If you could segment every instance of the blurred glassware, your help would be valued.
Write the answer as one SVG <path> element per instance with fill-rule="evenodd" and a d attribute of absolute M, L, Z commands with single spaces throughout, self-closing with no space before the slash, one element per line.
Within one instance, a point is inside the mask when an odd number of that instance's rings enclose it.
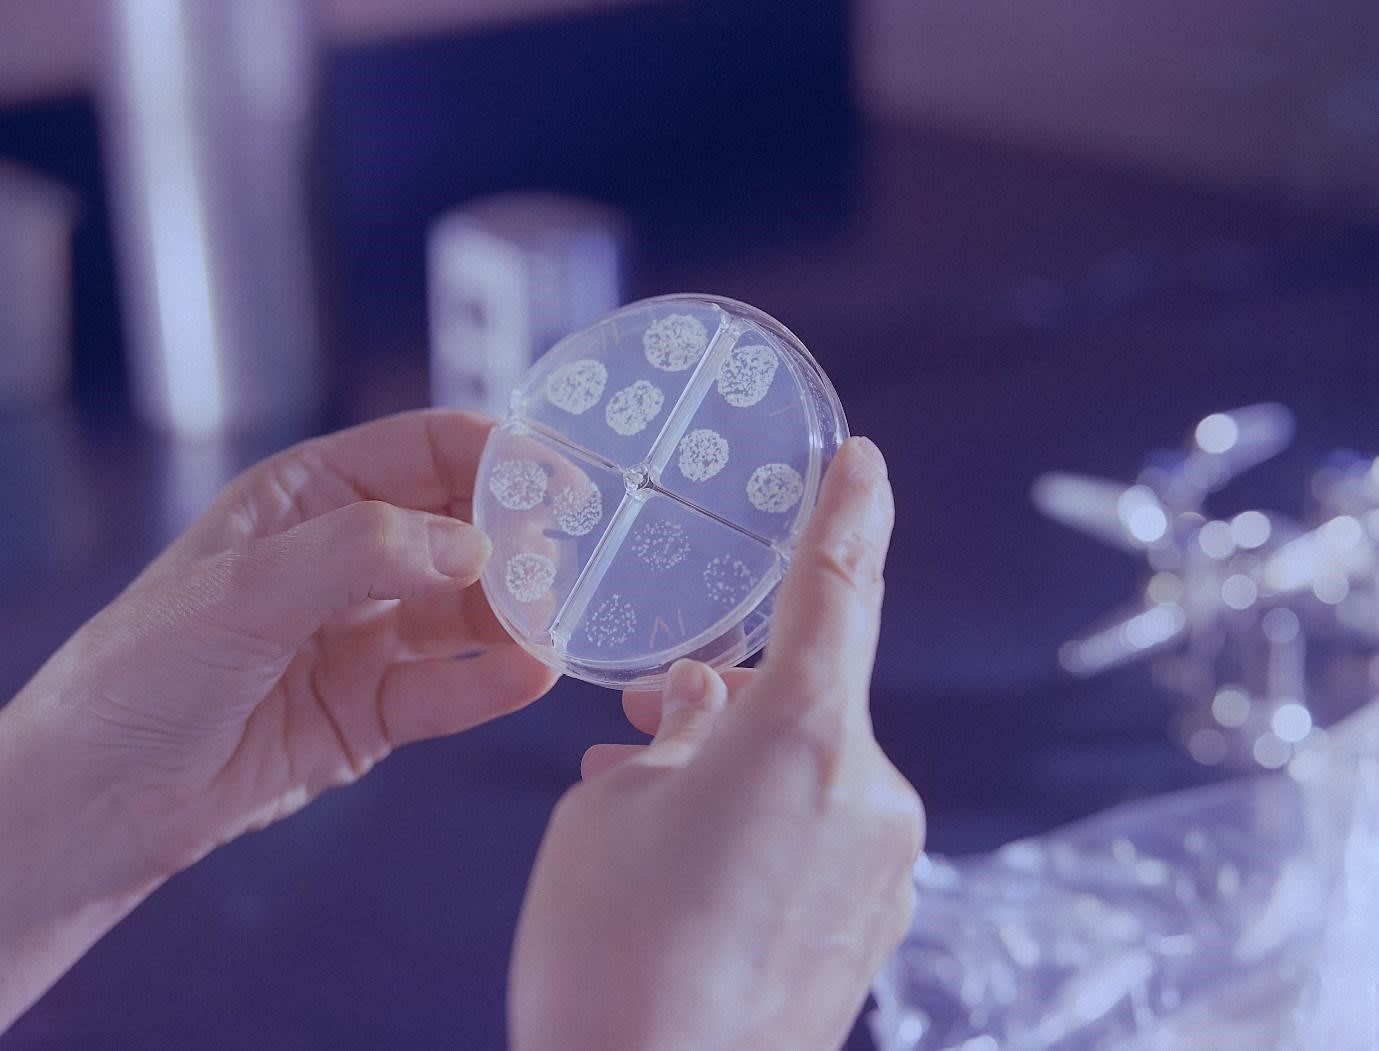
<path fill-rule="evenodd" d="M 1278 454 L 1293 437 L 1293 415 L 1278 404 L 1260 404 L 1209 415 L 1197 423 L 1183 451 L 1156 453 L 1132 484 L 1061 473 L 1043 475 L 1033 484 L 1033 501 L 1046 515 L 1115 547 L 1145 555 L 1151 571 L 1140 596 L 1097 628 L 1061 647 L 1058 660 L 1071 673 L 1087 677 L 1147 657 L 1154 657 L 1156 679 L 1187 702 L 1177 721 L 1177 735 L 1190 754 L 1202 765 L 1274 769 L 1284 766 L 1309 738 L 1371 698 L 1379 678 L 1379 461 L 1350 453 L 1334 453 L 1313 477 L 1310 489 L 1315 507 L 1307 525 L 1275 512 L 1250 509 L 1220 520 L 1207 513 L 1206 498 L 1246 470 Z"/>
<path fill-rule="evenodd" d="M 50 402 L 65 392 L 71 374 L 71 236 L 78 209 L 76 196 L 63 187 L 15 165 L 0 160 L 0 410 L 13 406 Z"/>
<path fill-rule="evenodd" d="M 478 410 L 500 417 L 507 413 L 509 394 L 528 367 L 564 336 L 623 304 L 628 227 L 616 211 L 579 198 L 543 193 L 511 193 L 482 198 L 438 218 L 431 228 L 428 245 L 428 282 L 431 352 L 431 399 L 433 404 Z"/>
<path fill-rule="evenodd" d="M 141 415 L 152 424 L 187 436 L 254 430 L 310 419 L 320 401 L 323 387 L 317 294 L 312 261 L 310 166 L 314 146 L 317 27 L 311 0 L 108 0 L 105 9 L 109 43 L 102 97 L 103 130 L 111 178 L 121 282 L 126 305 L 133 392 Z"/>

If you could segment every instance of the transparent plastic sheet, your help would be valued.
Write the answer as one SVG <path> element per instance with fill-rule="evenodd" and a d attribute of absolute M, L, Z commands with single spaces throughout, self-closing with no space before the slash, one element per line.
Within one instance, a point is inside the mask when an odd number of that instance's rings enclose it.
<path fill-rule="evenodd" d="M 915 869 L 919 908 L 905 941 L 875 981 L 871 1030 L 880 1051 L 1142 1051 L 1189 1048 L 1264 1051 L 1370 1051 L 1379 1045 L 1379 704 L 1372 704 L 1315 741 L 1284 773 L 1240 780 L 1119 807 L 1046 836 L 1012 843 L 991 855 L 954 860 L 923 856 Z"/>

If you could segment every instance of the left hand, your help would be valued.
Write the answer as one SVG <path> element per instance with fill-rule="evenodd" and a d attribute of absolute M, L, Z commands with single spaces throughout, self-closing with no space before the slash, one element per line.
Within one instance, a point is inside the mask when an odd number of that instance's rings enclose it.
<path fill-rule="evenodd" d="M 172 853 L 164 862 L 177 868 L 239 833 L 293 812 L 329 786 L 353 782 L 398 745 L 423 738 L 454 733 L 525 705 L 551 687 L 555 676 L 511 640 L 474 584 L 491 549 L 487 538 L 469 523 L 476 468 L 491 422 L 475 415 L 439 411 L 406 413 L 295 446 L 248 470 L 228 487 L 211 508 L 112 604 L 79 632 L 40 675 L 38 694 L 62 699 L 82 762 L 96 764 L 161 817 L 160 833 Z M 56 674 L 61 688 L 41 689 Z"/>
<path fill-rule="evenodd" d="M 0 1031 L 44 968 L 7 984 L 6 950 L 30 960 L 51 957 L 58 972 L 150 887 L 229 839 L 293 812 L 328 787 L 355 780 L 401 743 L 458 731 L 525 705 L 551 687 L 555 676 L 510 640 L 474 584 L 490 551 L 489 540 L 469 523 L 476 467 L 492 422 L 461 412 L 427 411 L 403 414 L 298 445 L 250 469 L 230 485 L 205 514 L 114 601 L 77 632 L 0 714 Z M 78 934 L 57 930 L 97 902 L 123 896 Z"/>

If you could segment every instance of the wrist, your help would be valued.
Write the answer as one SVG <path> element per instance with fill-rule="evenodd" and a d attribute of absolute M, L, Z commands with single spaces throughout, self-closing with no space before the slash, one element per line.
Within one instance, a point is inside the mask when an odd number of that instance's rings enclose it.
<path fill-rule="evenodd" d="M 60 704 L 35 703 L 34 683 L 0 713 L 0 1033 L 102 936 L 166 878 L 148 847 L 153 836 L 127 791 L 84 759 L 73 735 L 64 730 Z"/>

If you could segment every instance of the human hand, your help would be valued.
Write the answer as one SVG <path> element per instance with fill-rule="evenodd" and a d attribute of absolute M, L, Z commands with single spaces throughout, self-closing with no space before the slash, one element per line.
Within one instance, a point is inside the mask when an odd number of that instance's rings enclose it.
<path fill-rule="evenodd" d="M 113 602 L 76 633 L 0 715 L 0 975 L 0 1028 L 149 888 L 227 840 L 292 812 L 325 789 L 357 778 L 395 747 L 420 738 L 455 732 L 520 707 L 549 689 L 554 675 L 509 639 L 474 583 L 489 552 L 488 539 L 467 523 L 477 465 L 491 422 L 456 411 L 407 413 L 301 444 L 250 469 L 231 484 L 204 515 Z M 6 964 L 21 968 L 20 977 L 7 982 Z"/>
<path fill-rule="evenodd" d="M 820 501 L 777 598 L 770 647 L 759 670 L 717 673 L 688 660 L 673 667 L 663 698 L 629 692 L 623 701 L 631 722 L 656 736 L 649 746 L 598 745 L 585 754 L 583 782 L 566 793 L 552 818 L 530 881 L 516 939 L 509 992 L 510 1032 L 516 1051 L 595 1048 L 660 1049 L 837 1048 L 845 1038 L 873 976 L 907 929 L 913 905 L 912 865 L 923 842 L 923 815 L 916 793 L 879 749 L 871 730 L 867 699 L 882 602 L 881 572 L 894 514 L 881 456 L 869 442 L 847 442 L 827 472 Z"/>

